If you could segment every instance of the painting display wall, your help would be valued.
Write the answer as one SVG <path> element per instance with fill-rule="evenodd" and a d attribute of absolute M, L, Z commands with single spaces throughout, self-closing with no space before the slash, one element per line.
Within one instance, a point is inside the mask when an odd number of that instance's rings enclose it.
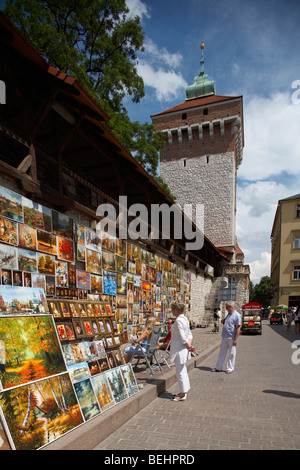
<path fill-rule="evenodd" d="M 171 301 L 178 300 L 185 303 L 188 311 L 190 295 L 190 274 L 183 268 L 139 246 L 94 230 L 77 222 L 71 217 L 36 203 L 4 187 L 0 187 L 0 415 L 11 449 L 32 450 L 41 448 L 68 432 L 90 420 L 138 392 L 138 386 L 131 366 L 124 363 L 121 345 L 128 341 L 128 334 L 137 334 L 144 324 L 147 317 L 152 314 L 161 325 L 171 312 L 170 307 Z"/>

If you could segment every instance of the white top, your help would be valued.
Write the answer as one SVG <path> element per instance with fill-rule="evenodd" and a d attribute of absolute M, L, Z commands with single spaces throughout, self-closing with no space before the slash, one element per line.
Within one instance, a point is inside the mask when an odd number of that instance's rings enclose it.
<path fill-rule="evenodd" d="M 171 329 L 171 336 L 170 357 L 170 361 L 174 362 L 176 357 L 180 357 L 180 363 L 183 364 L 190 358 L 190 353 L 185 345 L 187 343 L 188 339 L 192 338 L 192 334 L 190 330 L 189 323 L 188 319 L 186 318 L 184 314 L 178 316 Z"/>

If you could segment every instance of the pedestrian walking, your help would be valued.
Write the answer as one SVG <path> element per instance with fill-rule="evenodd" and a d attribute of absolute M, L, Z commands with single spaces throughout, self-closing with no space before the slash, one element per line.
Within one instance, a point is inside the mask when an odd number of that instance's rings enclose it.
<path fill-rule="evenodd" d="M 229 354 L 226 365 L 226 372 L 229 374 L 233 372 L 235 366 L 237 341 L 240 333 L 242 319 L 240 314 L 236 310 L 235 303 L 231 300 L 226 303 L 226 309 L 228 313 L 225 319 L 222 320 L 223 328 L 221 336 L 222 340 L 220 348 L 220 352 L 217 361 L 216 368 L 212 369 L 213 372 L 221 372 L 228 350 Z"/>
<path fill-rule="evenodd" d="M 181 303 L 173 302 L 171 305 L 172 314 L 176 319 L 172 327 L 171 332 L 170 363 L 175 363 L 177 381 L 178 381 L 180 392 L 171 399 L 174 401 L 181 401 L 186 400 L 190 385 L 186 364 L 187 360 L 191 358 L 191 353 L 194 349 L 192 346 L 192 335 L 187 317 L 184 315 L 185 305 Z"/>
<path fill-rule="evenodd" d="M 300 311 L 298 306 L 296 313 L 295 311 L 294 316 L 295 332 L 296 334 L 300 333 Z"/>
<path fill-rule="evenodd" d="M 292 322 L 294 318 L 294 316 L 293 309 L 289 309 L 287 315 L 287 331 L 290 331 L 290 327 Z"/>

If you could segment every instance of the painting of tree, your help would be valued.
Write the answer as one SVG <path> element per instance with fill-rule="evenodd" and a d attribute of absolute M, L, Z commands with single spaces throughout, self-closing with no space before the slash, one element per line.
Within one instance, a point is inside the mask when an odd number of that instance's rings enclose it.
<path fill-rule="evenodd" d="M 61 373 L 66 371 L 65 365 L 54 323 L 51 315 L 41 315 L 39 316 L 17 317 L 7 317 L 0 318 L 0 378 L 3 389 L 5 389 L 17 386 Z"/>
<path fill-rule="evenodd" d="M 77 399 L 75 394 L 68 373 L 2 392 L 0 395 L 0 403 L 4 415 L 5 421 L 13 446 L 18 450 L 34 450 L 46 445 L 65 434 L 84 422 Z"/>

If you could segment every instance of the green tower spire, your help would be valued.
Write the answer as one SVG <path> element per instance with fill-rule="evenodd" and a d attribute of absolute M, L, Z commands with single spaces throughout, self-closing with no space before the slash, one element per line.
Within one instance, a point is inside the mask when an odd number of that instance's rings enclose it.
<path fill-rule="evenodd" d="M 202 97 L 208 96 L 216 94 L 215 89 L 215 85 L 214 80 L 209 79 L 207 74 L 205 74 L 204 69 L 204 44 L 203 39 L 200 47 L 201 49 L 201 58 L 200 63 L 201 67 L 200 74 L 194 78 L 194 84 L 187 86 L 186 91 L 186 99 L 189 100 L 197 98 Z"/>

